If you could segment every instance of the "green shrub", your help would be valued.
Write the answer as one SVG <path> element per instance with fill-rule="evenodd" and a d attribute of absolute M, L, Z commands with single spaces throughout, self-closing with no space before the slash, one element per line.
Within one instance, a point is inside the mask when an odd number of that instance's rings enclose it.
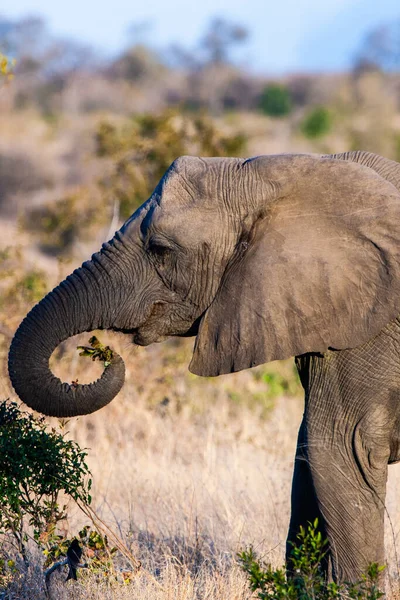
<path fill-rule="evenodd" d="M 85 461 L 86 453 L 74 442 L 68 440 L 54 429 L 47 430 L 44 418 L 36 417 L 29 413 L 21 412 L 16 404 L 4 401 L 0 405 L 0 534 L 3 540 L 9 535 L 13 538 L 25 563 L 28 564 L 26 545 L 28 539 L 33 539 L 42 549 L 52 542 L 56 526 L 66 517 L 66 505 L 59 506 L 59 497 L 62 492 L 66 496 L 87 505 L 91 502 L 90 490 L 91 484 L 90 473 Z"/>
<path fill-rule="evenodd" d="M 263 91 L 260 100 L 260 108 L 266 115 L 274 117 L 282 117 L 290 114 L 292 107 L 292 102 L 289 90 L 285 86 L 277 84 L 268 84 Z"/>
<path fill-rule="evenodd" d="M 247 573 L 250 587 L 260 600 L 329 600 L 337 598 L 364 600 L 376 600 L 384 596 L 379 587 L 379 577 L 384 567 L 380 567 L 375 563 L 370 565 L 366 573 L 358 582 L 350 584 L 337 584 L 333 582 L 327 583 L 322 565 L 328 549 L 328 541 L 323 539 L 321 533 L 318 529 L 318 518 L 313 523 L 309 523 L 307 529 L 301 527 L 298 536 L 298 543 L 293 546 L 291 557 L 291 571 L 294 575 L 288 578 L 286 574 L 286 567 L 275 569 L 258 561 L 252 548 L 239 554 L 238 559 L 243 570 Z"/>
<path fill-rule="evenodd" d="M 331 130 L 332 124 L 332 115 L 329 109 L 323 106 L 318 106 L 311 110 L 306 116 L 302 122 L 300 128 L 302 132 L 307 138 L 312 139 L 324 136 Z"/>

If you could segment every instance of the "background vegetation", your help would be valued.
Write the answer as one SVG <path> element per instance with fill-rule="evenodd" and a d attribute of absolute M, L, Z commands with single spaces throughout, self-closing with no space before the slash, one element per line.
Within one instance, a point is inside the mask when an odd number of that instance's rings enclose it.
<path fill-rule="evenodd" d="M 6 376 L 7 345 L 20 321 L 33 304 L 100 246 L 149 194 L 168 165 L 180 154 L 249 156 L 264 153 L 293 152 L 336 152 L 355 149 L 371 150 L 400 161 L 400 67 L 396 31 L 392 24 L 371 32 L 354 61 L 352 72 L 329 75 L 295 74 L 277 79 L 252 75 L 233 64 L 230 56 L 244 47 L 250 33 L 238 24 L 216 18 L 209 26 L 193 51 L 177 46 L 160 55 L 144 45 L 132 44 L 113 60 L 101 61 L 86 46 L 57 39 L 40 18 L 0 19 L 0 398 L 16 400 Z M 123 354 L 127 365 L 127 383 L 117 399 L 99 413 L 62 424 L 61 438 L 87 448 L 87 463 L 93 477 L 92 510 L 113 530 L 128 554 L 113 567 L 112 545 L 93 528 L 87 530 L 88 518 L 72 502 L 55 527 L 46 549 L 35 543 L 35 523 L 23 522 L 24 561 L 11 537 L 1 543 L 1 592 L 15 598 L 44 598 L 42 566 L 66 552 L 65 541 L 77 535 L 86 549 L 85 560 L 97 559 L 98 568 L 78 571 L 79 582 L 64 584 L 66 573 L 52 575 L 51 592 L 55 598 L 105 598 L 246 600 L 253 597 L 245 574 L 237 563 L 237 553 L 250 545 L 274 569 L 283 563 L 295 443 L 302 412 L 301 390 L 291 360 L 211 380 L 198 378 L 186 372 L 193 340 L 174 340 L 147 348 L 134 348 L 124 336 L 101 334 L 101 339 Z M 78 356 L 77 345 L 87 345 L 87 334 L 62 344 L 52 356 L 52 367 L 62 380 L 88 382 L 98 377 L 102 367 Z M 395 489 L 400 471 L 391 466 L 387 507 L 388 593 L 395 599 L 400 583 L 395 550 L 400 528 L 400 510 Z M 61 483 L 66 483 L 62 464 L 58 469 Z M 66 490 L 61 485 L 56 504 Z M 61 424 L 50 421 L 56 432 Z"/>

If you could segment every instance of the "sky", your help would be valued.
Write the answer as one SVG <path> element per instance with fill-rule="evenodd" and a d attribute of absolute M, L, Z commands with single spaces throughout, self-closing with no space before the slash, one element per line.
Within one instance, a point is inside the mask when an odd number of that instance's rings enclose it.
<path fill-rule="evenodd" d="M 213 17 L 222 17 L 245 26 L 250 34 L 248 42 L 234 53 L 237 62 L 253 71 L 265 74 L 282 74 L 301 71 L 340 71 L 350 67 L 366 33 L 377 26 L 400 18 L 400 0 L 211 0 L 116 0 L 67 0 L 0 0 L 0 15 L 12 19 L 28 15 L 40 15 L 45 18 L 52 32 L 60 36 L 79 40 L 94 45 L 103 55 L 115 54 L 126 46 L 129 39 L 126 32 L 131 24 L 146 24 L 136 39 L 147 43 L 157 49 L 162 50 L 175 42 L 193 50 Z"/>

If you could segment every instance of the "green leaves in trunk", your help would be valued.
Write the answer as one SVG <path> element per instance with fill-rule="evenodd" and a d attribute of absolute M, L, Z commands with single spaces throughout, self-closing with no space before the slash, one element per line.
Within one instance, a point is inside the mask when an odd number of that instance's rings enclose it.
<path fill-rule="evenodd" d="M 92 361 L 99 360 L 103 362 L 105 368 L 109 366 L 113 357 L 113 352 L 109 346 L 104 346 L 99 340 L 96 336 L 92 336 L 89 340 L 90 346 L 77 346 L 77 349 L 82 350 L 79 354 L 80 356 L 84 356 L 91 357 Z"/>

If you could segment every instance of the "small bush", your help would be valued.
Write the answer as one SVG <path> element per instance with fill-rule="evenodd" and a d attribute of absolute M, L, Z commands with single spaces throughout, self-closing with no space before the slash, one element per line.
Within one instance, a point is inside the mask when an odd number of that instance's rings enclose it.
<path fill-rule="evenodd" d="M 312 139 L 324 136 L 331 130 L 332 124 L 332 115 L 329 109 L 323 106 L 318 106 L 311 110 L 306 116 L 301 124 L 300 128 L 305 137 Z"/>
<path fill-rule="evenodd" d="M 266 115 L 274 117 L 282 117 L 290 114 L 292 107 L 292 102 L 289 90 L 285 86 L 277 84 L 270 84 L 265 87 L 260 98 L 260 108 Z"/>
<path fill-rule="evenodd" d="M 301 527 L 298 536 L 298 542 L 293 548 L 291 556 L 291 570 L 293 577 L 287 578 L 286 573 L 286 567 L 279 569 L 274 569 L 269 565 L 262 564 L 257 558 L 252 548 L 239 554 L 238 559 L 242 568 L 247 574 L 251 590 L 261 600 L 315 600 L 347 599 L 368 600 L 376 600 L 385 596 L 379 589 L 379 576 L 383 569 L 375 563 L 370 565 L 365 575 L 357 583 L 347 584 L 327 583 L 322 565 L 328 549 L 328 541 L 323 539 L 321 533 L 318 529 L 318 518 L 313 523 L 309 523 L 307 529 Z"/>
<path fill-rule="evenodd" d="M 0 405 L 0 507 L 0 545 L 3 539 L 11 536 L 16 543 L 19 552 L 26 564 L 28 564 L 26 545 L 29 539 L 33 539 L 38 546 L 44 549 L 52 542 L 57 524 L 66 518 L 66 505 L 59 506 L 59 497 L 62 491 L 66 496 L 87 505 L 91 502 L 90 492 L 91 482 L 89 470 L 85 461 L 86 453 L 74 442 L 68 440 L 54 429 L 48 430 L 44 419 L 20 411 L 16 404 L 4 401 Z"/>
<path fill-rule="evenodd" d="M 81 573 L 100 575 L 104 577 L 115 576 L 115 567 L 114 562 L 118 550 L 115 546 L 111 546 L 107 537 L 100 532 L 86 524 L 79 532 L 75 538 L 66 538 L 60 535 L 54 535 L 44 552 L 46 558 L 44 566 L 47 568 L 67 555 L 68 550 L 74 539 L 78 540 L 80 547 L 84 550 L 86 562 L 86 570 Z"/>

